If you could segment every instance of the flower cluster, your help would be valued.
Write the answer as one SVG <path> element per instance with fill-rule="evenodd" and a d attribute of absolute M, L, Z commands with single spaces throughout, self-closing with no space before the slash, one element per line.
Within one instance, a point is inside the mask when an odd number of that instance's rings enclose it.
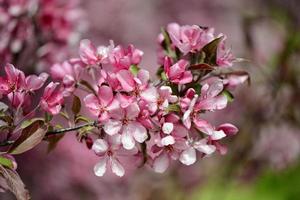
<path fill-rule="evenodd" d="M 209 156 L 216 151 L 224 155 L 228 149 L 221 143 L 221 139 L 235 134 L 239 131 L 235 126 L 229 123 L 220 124 L 216 126 L 206 120 L 206 113 L 224 109 L 233 97 L 231 90 L 248 79 L 246 73 L 225 70 L 235 61 L 230 49 L 226 49 L 225 44 L 226 37 L 222 34 L 215 36 L 213 29 L 196 26 L 182 26 L 172 23 L 159 35 L 159 48 L 160 66 L 157 72 L 158 79 L 154 81 L 150 79 L 150 73 L 141 67 L 143 52 L 132 45 L 125 47 L 120 45 L 116 46 L 111 40 L 108 46 L 96 46 L 89 40 L 85 39 L 80 42 L 79 57 L 55 64 L 51 68 L 50 72 L 53 80 L 58 82 L 51 82 L 44 88 L 44 92 L 34 110 L 40 109 L 46 113 L 40 115 L 37 119 L 23 111 L 30 107 L 30 95 L 43 86 L 48 76 L 44 73 L 39 76 L 32 75 L 25 77 L 24 73 L 8 64 L 5 68 L 7 76 L 0 79 L 0 93 L 3 97 L 7 96 L 13 111 L 22 109 L 24 120 L 17 124 L 13 123 L 13 129 L 24 128 L 21 134 L 8 150 L 7 154 L 17 154 L 31 148 L 46 137 L 51 146 L 60 139 L 51 140 L 52 136 L 70 131 L 76 131 L 79 141 L 83 142 L 99 156 L 99 162 L 94 166 L 94 171 L 97 176 L 103 176 L 109 167 L 116 176 L 124 176 L 126 159 L 135 160 L 130 164 L 136 167 L 146 164 L 159 173 L 165 172 L 172 161 L 177 160 L 186 165 L 194 164 L 198 158 Z M 66 125 L 55 123 L 54 116 L 62 116 L 71 127 L 62 128 Z M 9 116 L 11 112 L 0 111 Z M 38 134 L 42 137 L 29 138 Z M 66 102 L 72 102 L 70 107 Z M 8 125 L 7 131 L 12 130 Z"/>
<path fill-rule="evenodd" d="M 21 60 L 23 65 L 27 67 L 37 63 L 40 67 L 47 66 L 65 59 L 68 55 L 67 47 L 77 41 L 79 37 L 80 29 L 83 25 L 82 20 L 79 20 L 82 15 L 81 11 L 78 7 L 76 0 L 67 1 L 51 0 L 2 0 L 0 3 L 0 55 L 1 64 L 9 62 L 16 63 Z M 25 59 L 25 57 L 31 54 L 35 55 L 29 60 Z M 58 51 L 60 56 L 56 56 Z"/>

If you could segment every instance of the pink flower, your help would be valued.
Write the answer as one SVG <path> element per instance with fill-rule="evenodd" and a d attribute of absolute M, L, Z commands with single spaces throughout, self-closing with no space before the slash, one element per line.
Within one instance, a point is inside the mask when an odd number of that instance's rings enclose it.
<path fill-rule="evenodd" d="M 228 123 L 220 125 L 220 126 L 216 128 L 214 127 L 206 121 L 201 119 L 197 119 L 194 123 L 195 123 L 195 127 L 202 132 L 208 135 L 208 139 L 209 143 L 215 146 L 217 151 L 221 154 L 226 154 L 227 150 L 227 148 L 223 145 L 219 143 L 220 142 L 218 141 L 227 136 L 229 136 L 237 134 L 238 130 L 234 125 Z"/>
<path fill-rule="evenodd" d="M 222 36 L 223 36 L 222 40 L 219 44 L 217 50 L 217 65 L 220 66 L 232 66 L 235 59 L 231 51 L 231 49 L 226 49 L 225 43 L 226 37 L 227 36 L 221 35 Z"/>
<path fill-rule="evenodd" d="M 190 129 L 192 121 L 196 121 L 199 117 L 200 111 L 211 111 L 223 109 L 227 106 L 228 101 L 225 95 L 222 95 L 221 92 L 222 92 L 224 87 L 222 82 L 219 78 L 218 80 L 211 83 L 210 84 L 206 83 L 202 86 L 201 90 L 201 94 L 199 98 L 195 92 L 194 89 L 189 89 L 187 92 L 185 97 L 180 100 L 180 105 L 184 113 L 182 120 L 184 125 L 189 129 Z"/>
<path fill-rule="evenodd" d="M 215 152 L 216 148 L 214 145 L 208 144 L 209 140 L 207 138 L 203 138 L 203 139 L 197 141 L 191 140 L 188 141 L 189 145 L 189 147 L 182 152 L 179 159 L 181 163 L 185 164 L 186 165 L 191 165 L 195 163 L 197 159 L 196 150 L 206 155 L 209 155 Z"/>
<path fill-rule="evenodd" d="M 186 71 L 186 67 L 187 68 L 189 64 L 188 61 L 182 59 L 173 65 L 171 65 L 171 60 L 169 57 L 165 57 L 164 68 L 164 70 L 168 79 L 172 82 L 178 84 L 184 84 L 192 82 L 193 78 L 191 71 Z"/>
<path fill-rule="evenodd" d="M 133 155 L 137 153 L 137 149 L 134 149 L 130 151 L 124 152 L 124 151 L 121 146 L 121 137 L 119 134 L 115 134 L 117 135 L 111 136 L 105 140 L 103 139 L 99 139 L 95 140 L 93 145 L 92 148 L 96 154 L 100 157 L 100 161 L 96 164 L 94 168 L 94 172 L 96 176 L 102 176 L 105 174 L 107 166 L 109 166 L 114 174 L 120 177 L 124 176 L 125 172 L 125 170 L 120 161 L 119 158 L 123 157 L 127 154 L 128 155 Z"/>
<path fill-rule="evenodd" d="M 99 121 L 104 121 L 108 120 L 110 116 L 109 115 L 110 110 L 117 109 L 119 106 L 119 102 L 114 98 L 112 89 L 109 86 L 103 85 L 99 87 L 97 98 L 94 94 L 90 94 L 84 98 L 84 101 L 86 106 L 92 114 L 98 117 Z"/>
<path fill-rule="evenodd" d="M 137 120 L 138 115 L 139 117 L 140 110 L 136 102 L 133 102 L 125 108 L 120 108 L 109 114 L 112 118 L 108 120 L 109 121 L 104 124 L 104 131 L 109 135 L 114 135 L 120 133 L 121 135 L 121 141 L 124 148 L 129 150 L 134 148 L 135 146 L 135 140 L 139 143 L 143 143 L 148 137 L 146 128 L 139 122 Z"/>
<path fill-rule="evenodd" d="M 113 47 L 113 43 L 111 41 L 111 45 L 107 47 L 103 46 L 99 46 L 97 49 L 94 45 L 90 40 L 87 39 L 81 40 L 80 44 L 79 53 L 79 54 L 82 61 L 83 62 L 88 65 L 97 65 L 101 63 L 107 63 L 107 61 L 109 53 Z"/>
<path fill-rule="evenodd" d="M 195 52 L 199 50 L 207 44 L 214 39 L 214 30 L 212 29 L 203 29 L 196 25 L 188 26 L 190 25 L 181 26 L 176 23 L 172 23 L 168 25 L 167 30 L 171 39 L 173 44 L 185 55 L 190 52 Z"/>
<path fill-rule="evenodd" d="M 172 160 L 176 160 L 180 157 L 181 152 L 187 148 L 186 140 L 185 137 L 187 136 L 188 132 L 186 128 L 178 123 L 180 119 L 174 116 L 170 115 L 165 117 L 165 120 L 161 120 L 161 129 L 159 134 L 155 133 L 151 136 L 154 137 L 154 144 L 151 148 L 151 152 L 155 154 L 153 164 L 153 168 L 155 172 L 162 173 L 167 169 L 171 161 Z"/>
<path fill-rule="evenodd" d="M 5 66 L 6 78 L 4 78 L 0 77 L 0 93 L 3 94 L 8 94 L 11 92 L 16 91 L 25 85 L 25 76 L 23 72 L 17 69 L 11 64 L 8 64 Z"/>
<path fill-rule="evenodd" d="M 44 91 L 44 93 L 41 99 L 40 104 L 43 109 L 53 115 L 55 115 L 59 113 L 61 109 L 62 106 L 61 106 L 64 100 L 63 98 L 63 94 L 61 90 L 62 89 L 58 87 L 59 85 L 59 83 L 50 82 L 46 87 Z"/>
<path fill-rule="evenodd" d="M 126 70 L 121 70 L 117 73 L 116 77 L 120 83 L 121 86 L 123 91 L 130 92 L 132 93 L 132 97 L 139 99 L 141 98 L 149 103 L 153 103 L 157 101 L 158 95 L 156 88 L 150 85 L 149 82 L 150 76 L 148 71 L 141 69 L 138 73 L 136 77 L 134 77 L 132 73 L 130 71 Z"/>
<path fill-rule="evenodd" d="M 122 69 L 126 69 L 127 70 L 132 65 L 138 65 L 141 61 L 142 57 L 144 53 L 140 50 L 135 48 L 134 46 L 130 44 L 126 49 L 119 45 L 112 50 L 109 54 L 109 60 L 111 64 L 115 67 L 117 71 Z"/>
<path fill-rule="evenodd" d="M 78 60 L 73 60 L 63 62 L 62 64 L 55 64 L 50 68 L 52 78 L 56 80 L 62 81 L 63 86 L 64 90 L 64 96 L 68 96 L 75 91 L 76 85 L 80 79 L 83 69 L 80 63 L 78 63 Z"/>

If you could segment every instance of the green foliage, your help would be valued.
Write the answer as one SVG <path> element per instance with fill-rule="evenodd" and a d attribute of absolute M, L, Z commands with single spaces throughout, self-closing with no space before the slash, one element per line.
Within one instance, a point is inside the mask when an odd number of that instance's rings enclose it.
<path fill-rule="evenodd" d="M 226 180 L 226 184 L 222 184 L 218 181 L 209 183 L 203 188 L 195 193 L 191 199 L 192 200 L 220 200 L 218 199 L 227 200 L 298 200 L 300 196 L 300 192 L 299 188 L 300 182 L 300 162 L 298 165 L 286 170 L 278 172 L 279 171 L 268 171 L 264 173 L 256 180 L 252 183 L 239 183 L 235 181 L 231 180 Z"/>

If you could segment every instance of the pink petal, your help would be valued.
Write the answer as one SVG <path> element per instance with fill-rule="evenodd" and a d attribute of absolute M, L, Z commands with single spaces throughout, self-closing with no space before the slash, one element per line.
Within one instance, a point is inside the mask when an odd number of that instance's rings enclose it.
<path fill-rule="evenodd" d="M 180 156 L 179 159 L 181 162 L 182 163 L 186 165 L 190 165 L 195 163 L 196 161 L 196 152 L 194 148 L 193 147 L 189 147 L 189 148 L 183 151 Z"/>
<path fill-rule="evenodd" d="M 224 130 L 219 130 L 221 131 L 214 131 L 212 135 L 210 136 L 212 140 L 219 140 L 227 136 L 226 135 L 223 131 Z"/>
<path fill-rule="evenodd" d="M 79 54 L 81 59 L 85 64 L 92 65 L 96 64 L 98 58 L 97 57 L 97 51 L 95 47 L 90 40 L 86 39 L 80 41 Z"/>
<path fill-rule="evenodd" d="M 135 86 L 135 83 L 132 75 L 129 71 L 125 70 L 120 70 L 117 74 L 117 76 L 116 76 L 121 85 L 123 90 L 127 92 L 133 91 Z"/>
<path fill-rule="evenodd" d="M 105 158 L 101 158 L 99 162 L 94 166 L 94 172 L 96 176 L 103 176 L 105 174 L 106 170 L 106 165 L 107 159 Z"/>
<path fill-rule="evenodd" d="M 229 123 L 227 123 L 220 125 L 217 129 L 217 130 L 221 130 L 224 131 L 225 134 L 230 136 L 233 135 L 237 134 L 238 130 L 239 129 L 235 126 Z"/>
<path fill-rule="evenodd" d="M 135 141 L 133 137 L 131 131 L 130 133 L 130 129 L 126 128 L 128 127 L 126 125 L 123 129 L 123 131 L 121 136 L 121 140 L 124 148 L 128 150 L 130 150 L 134 148 L 135 146 Z"/>
<path fill-rule="evenodd" d="M 127 127 L 127 131 L 132 134 L 135 140 L 140 143 L 143 143 L 148 137 L 146 128 L 139 123 L 137 122 L 131 122 Z"/>
<path fill-rule="evenodd" d="M 173 131 L 174 127 L 173 123 L 167 122 L 163 124 L 162 129 L 163 133 L 168 134 L 169 134 Z"/>
<path fill-rule="evenodd" d="M 140 94 L 141 97 L 148 102 L 156 102 L 158 97 L 158 95 L 157 91 L 155 87 L 149 87 Z"/>
<path fill-rule="evenodd" d="M 100 101 L 103 106 L 107 106 L 113 99 L 113 94 L 112 89 L 108 86 L 104 85 L 99 87 L 98 96 Z"/>
<path fill-rule="evenodd" d="M 94 153 L 101 154 L 105 153 L 108 149 L 108 145 L 106 141 L 102 139 L 99 139 L 95 140 L 93 144 L 92 149 L 93 150 L 96 152 Z"/>
<path fill-rule="evenodd" d="M 123 167 L 119 161 L 117 159 L 111 158 L 111 168 L 113 173 L 120 177 L 124 176 L 125 172 L 124 168 Z"/>
<path fill-rule="evenodd" d="M 173 145 L 175 142 L 175 140 L 173 136 L 169 135 L 161 139 L 161 144 L 164 146 Z"/>
<path fill-rule="evenodd" d="M 118 131 L 120 131 L 122 127 L 122 123 L 120 121 L 112 119 L 109 120 L 105 123 L 103 128 L 105 132 L 109 135 L 114 135 L 118 133 L 120 132 Z"/>
<path fill-rule="evenodd" d="M 170 162 L 168 155 L 165 153 L 160 154 L 157 158 L 156 157 L 153 164 L 153 168 L 155 172 L 160 173 L 164 173 L 168 167 Z"/>
<path fill-rule="evenodd" d="M 100 113 L 100 106 L 98 98 L 93 94 L 91 94 L 87 95 L 84 99 L 84 102 L 86 106 L 89 110 L 94 116 L 98 116 Z"/>
<path fill-rule="evenodd" d="M 127 107 L 125 108 L 126 112 L 126 117 L 131 120 L 132 120 L 138 117 L 140 110 L 138 105 L 136 104 L 138 103 L 132 103 Z"/>

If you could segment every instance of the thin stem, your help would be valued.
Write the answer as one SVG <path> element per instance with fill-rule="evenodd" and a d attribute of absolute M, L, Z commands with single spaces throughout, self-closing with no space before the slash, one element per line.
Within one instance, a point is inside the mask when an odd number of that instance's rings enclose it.
<path fill-rule="evenodd" d="M 44 139 L 48 137 L 49 136 L 55 135 L 58 134 L 62 134 L 64 133 L 73 131 L 78 130 L 84 127 L 91 126 L 97 127 L 98 126 L 98 122 L 96 121 L 92 121 L 94 122 L 91 122 L 80 125 L 73 127 L 71 127 L 60 129 L 49 131 L 47 132 L 45 137 Z M 14 143 L 16 141 L 12 141 L 8 140 L 0 143 L 0 147 L 8 146 Z"/>
<path fill-rule="evenodd" d="M 87 126 L 92 126 L 96 127 L 97 125 L 97 121 L 93 121 L 95 122 L 91 122 L 83 124 L 78 126 L 65 128 L 56 130 L 48 131 L 46 134 L 46 136 L 54 135 L 63 133 L 77 130 Z"/>

